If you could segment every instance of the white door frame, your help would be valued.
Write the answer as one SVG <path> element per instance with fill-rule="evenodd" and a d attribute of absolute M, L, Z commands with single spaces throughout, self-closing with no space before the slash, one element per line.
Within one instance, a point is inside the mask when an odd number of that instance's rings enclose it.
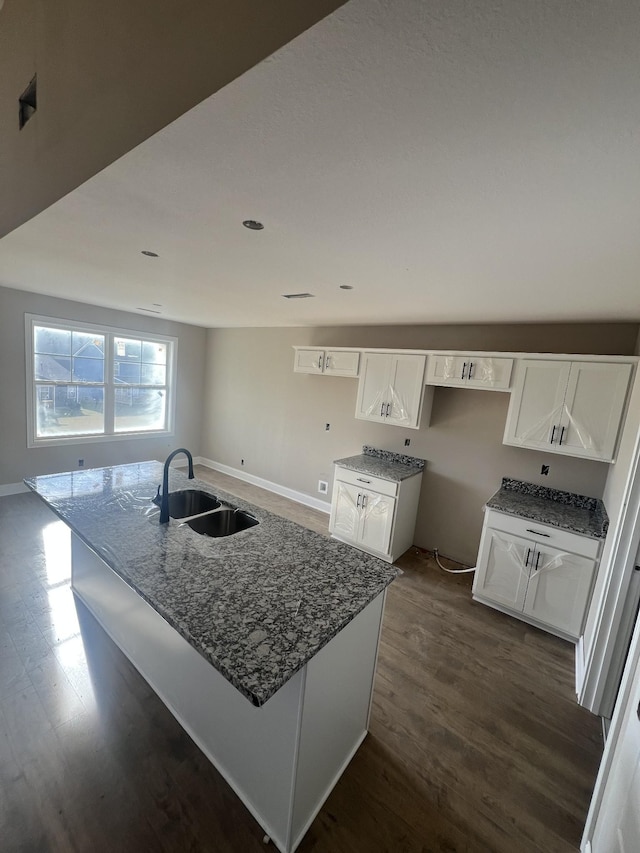
<path fill-rule="evenodd" d="M 635 626 L 612 721 L 605 747 L 588 813 L 580 850 L 586 853 L 591 850 L 591 844 L 598 820 L 607 820 L 607 815 L 601 812 L 601 808 L 607 782 L 614 765 L 614 760 L 627 705 L 632 699 L 632 691 L 634 676 L 640 664 L 640 619 Z"/>

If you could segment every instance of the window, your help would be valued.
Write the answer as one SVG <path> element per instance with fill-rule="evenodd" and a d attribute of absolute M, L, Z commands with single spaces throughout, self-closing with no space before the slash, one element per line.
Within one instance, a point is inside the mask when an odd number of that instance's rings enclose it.
<path fill-rule="evenodd" d="M 75 441 L 92 441 L 167 433 L 173 429 L 173 375 L 177 343 L 175 339 L 104 327 L 82 325 L 27 314 L 27 378 L 29 446 Z"/>

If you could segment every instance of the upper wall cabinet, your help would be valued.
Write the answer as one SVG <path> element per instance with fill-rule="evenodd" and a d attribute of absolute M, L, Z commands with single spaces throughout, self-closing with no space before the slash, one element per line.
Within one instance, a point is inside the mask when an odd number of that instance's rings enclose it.
<path fill-rule="evenodd" d="M 356 351 L 330 350 L 311 348 L 305 348 L 295 347 L 294 372 L 340 376 L 357 377 L 359 370 L 360 353 Z"/>
<path fill-rule="evenodd" d="M 632 368 L 632 364 L 601 362 L 579 362 L 523 359 L 519 362 L 509 407 L 503 443 L 518 446 L 609 462 L 613 461 Z"/>
<path fill-rule="evenodd" d="M 492 389 L 505 391 L 509 390 L 513 363 L 513 359 L 486 356 L 441 354 L 429 355 L 427 365 L 426 384 L 431 385 Z"/>
<path fill-rule="evenodd" d="M 364 352 L 362 357 L 355 418 L 418 429 L 425 393 L 424 381 L 426 356 L 422 355 Z"/>

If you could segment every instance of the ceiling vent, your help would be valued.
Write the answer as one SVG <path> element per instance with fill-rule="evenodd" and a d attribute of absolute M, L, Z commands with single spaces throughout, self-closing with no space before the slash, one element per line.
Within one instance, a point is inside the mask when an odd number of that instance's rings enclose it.
<path fill-rule="evenodd" d="M 299 299 L 314 298 L 313 294 L 306 292 L 302 292 L 304 293 L 284 294 L 283 293 L 283 297 L 287 299 Z"/>

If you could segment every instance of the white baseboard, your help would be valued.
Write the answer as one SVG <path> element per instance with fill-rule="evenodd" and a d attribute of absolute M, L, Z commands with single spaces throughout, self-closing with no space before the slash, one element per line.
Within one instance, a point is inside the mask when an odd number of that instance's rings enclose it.
<path fill-rule="evenodd" d="M 249 483 L 324 513 L 330 514 L 331 506 L 329 502 L 314 497 L 302 492 L 297 491 L 262 478 L 203 457 L 196 457 L 193 464 L 199 464 Z"/>
<path fill-rule="evenodd" d="M 23 493 L 29 491 L 27 487 L 21 482 L 19 483 L 15 483 L 0 485 L 0 497 L 18 494 Z"/>

